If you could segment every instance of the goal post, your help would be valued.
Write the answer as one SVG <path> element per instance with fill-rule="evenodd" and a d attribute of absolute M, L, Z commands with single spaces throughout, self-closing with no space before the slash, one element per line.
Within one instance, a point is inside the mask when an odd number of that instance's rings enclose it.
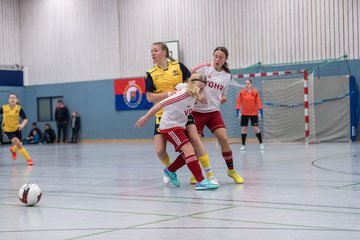
<path fill-rule="evenodd" d="M 240 120 L 236 119 L 235 109 L 236 101 L 239 91 L 244 88 L 246 79 L 251 79 L 253 87 L 259 92 L 263 107 L 263 119 L 259 121 L 259 126 L 261 130 L 264 140 L 268 142 L 297 142 L 316 143 L 315 115 L 314 98 L 314 78 L 313 73 L 309 74 L 307 70 L 296 70 L 292 71 L 265 72 L 250 74 L 232 74 L 233 79 L 230 83 L 227 96 L 227 103 L 221 107 L 221 112 L 224 118 L 229 134 L 229 138 L 236 142 L 240 142 L 241 131 L 240 130 Z M 248 131 L 249 137 L 256 136 L 250 131 L 251 127 L 249 122 Z"/>

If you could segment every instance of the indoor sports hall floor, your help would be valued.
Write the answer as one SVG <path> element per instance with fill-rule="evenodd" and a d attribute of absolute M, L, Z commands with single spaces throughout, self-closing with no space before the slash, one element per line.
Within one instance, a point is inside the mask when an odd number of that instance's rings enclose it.
<path fill-rule="evenodd" d="M 257 240 L 268 239 L 276 240 L 301 239 L 312 240 L 327 239 L 360 239 L 360 143 L 323 143 L 314 145 L 294 144 L 275 144 L 267 143 L 263 152 L 259 151 L 257 144 L 249 144 L 245 153 L 240 153 L 240 144 L 232 144 L 236 169 L 245 179 L 245 184 L 235 185 L 227 175 L 225 165 L 214 142 L 207 142 L 206 146 L 209 152 L 215 174 L 221 185 L 218 190 L 208 191 L 195 191 L 188 181 L 190 174 L 186 167 L 180 170 L 178 174 L 182 184 L 180 188 L 163 183 L 161 171 L 162 167 L 156 157 L 151 143 L 91 143 L 26 146 L 34 161 L 34 167 L 27 167 L 21 155 L 16 161 L 11 160 L 9 145 L 0 145 L 0 240 L 33 239 L 40 240 L 73 239 L 110 240 L 115 239 L 130 240 L 207 239 L 253 239 Z M 18 200 L 18 189 L 26 182 L 35 182 L 43 189 L 43 197 L 36 207 L 27 207 Z M 174 156 L 173 149 L 169 146 L 169 152 Z"/>

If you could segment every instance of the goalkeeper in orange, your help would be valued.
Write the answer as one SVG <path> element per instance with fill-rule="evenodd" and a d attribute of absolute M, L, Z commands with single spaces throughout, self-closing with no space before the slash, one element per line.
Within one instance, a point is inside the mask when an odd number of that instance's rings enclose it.
<path fill-rule="evenodd" d="M 262 141 L 262 137 L 260 129 L 258 124 L 258 120 L 262 118 L 262 106 L 259 94 L 257 90 L 252 88 L 252 81 L 248 78 L 245 82 L 246 87 L 239 92 L 236 105 L 236 113 L 238 118 L 241 119 L 241 133 L 242 145 L 240 149 L 243 152 L 246 148 L 247 127 L 250 118 L 251 124 L 256 135 L 259 141 L 259 146 L 260 150 L 264 150 L 264 145 Z M 241 107 L 241 112 L 240 110 Z"/>

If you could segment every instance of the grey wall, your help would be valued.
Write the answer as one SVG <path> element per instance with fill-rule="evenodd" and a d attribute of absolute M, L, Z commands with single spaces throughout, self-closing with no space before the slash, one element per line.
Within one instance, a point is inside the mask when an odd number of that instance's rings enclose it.
<path fill-rule="evenodd" d="M 25 87 L 25 98 L 27 115 L 31 119 L 37 119 L 36 101 L 38 97 L 63 96 L 65 104 L 69 109 L 70 112 L 75 111 L 80 113 L 82 122 L 81 137 L 83 139 L 133 139 L 149 137 L 149 132 L 152 131 L 152 124 L 150 123 L 142 130 L 136 130 L 133 126 L 141 111 L 115 111 L 115 105 L 113 80 L 102 80 L 98 81 L 84 82 L 79 83 L 59 84 L 33 86 Z"/>

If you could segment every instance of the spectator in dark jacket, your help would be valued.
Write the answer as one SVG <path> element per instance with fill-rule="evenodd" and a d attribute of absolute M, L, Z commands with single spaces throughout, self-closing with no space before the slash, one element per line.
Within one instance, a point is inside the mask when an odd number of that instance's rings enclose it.
<path fill-rule="evenodd" d="M 77 143 L 79 140 L 79 131 L 81 126 L 81 122 L 79 114 L 77 112 L 73 112 L 72 115 L 71 123 L 72 131 L 71 143 Z"/>
<path fill-rule="evenodd" d="M 62 100 L 58 100 L 55 112 L 55 118 L 57 129 L 57 137 L 58 135 L 57 142 L 59 143 L 62 136 L 62 141 L 64 144 L 66 140 L 67 126 L 69 119 L 69 113 L 68 109 L 64 104 Z"/>
<path fill-rule="evenodd" d="M 43 137 L 41 141 L 43 143 L 54 143 L 56 139 L 55 131 L 54 131 L 48 123 L 47 122 L 44 126 L 44 128 L 45 128 L 43 133 Z"/>

